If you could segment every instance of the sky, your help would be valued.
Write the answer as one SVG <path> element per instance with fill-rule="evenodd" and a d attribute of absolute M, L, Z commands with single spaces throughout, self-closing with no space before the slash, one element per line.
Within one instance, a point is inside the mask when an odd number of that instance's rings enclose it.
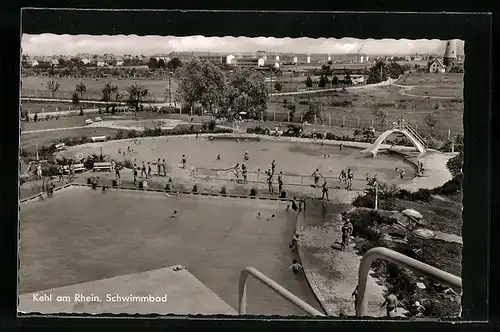
<path fill-rule="evenodd" d="M 79 53 L 101 54 L 108 53 L 119 55 L 127 54 L 140 55 L 166 54 L 173 52 L 193 51 L 198 52 L 255 52 L 259 50 L 270 52 L 295 53 L 327 53 L 331 54 L 362 53 L 369 55 L 408 55 L 418 53 L 444 53 L 445 41 L 435 39 L 431 40 L 384 39 L 378 40 L 370 39 L 364 40 L 353 38 L 334 39 L 330 38 L 288 38 L 258 37 L 254 38 L 244 37 L 213 37 L 195 36 L 179 37 L 169 36 L 105 35 L 100 36 L 82 35 L 66 35 L 44 34 L 35 35 L 22 34 L 22 53 L 33 56 L 64 55 L 75 55 Z M 464 42 L 457 40 L 457 54 L 463 54 Z"/>

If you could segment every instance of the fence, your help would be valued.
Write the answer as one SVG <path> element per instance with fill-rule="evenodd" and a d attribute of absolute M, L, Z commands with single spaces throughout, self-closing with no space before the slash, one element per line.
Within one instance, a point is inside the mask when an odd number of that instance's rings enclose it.
<path fill-rule="evenodd" d="M 371 249 L 365 253 L 360 263 L 358 274 L 358 304 L 356 310 L 357 316 L 366 316 L 368 307 L 368 296 L 366 296 L 366 287 L 369 271 L 372 263 L 377 259 L 383 259 L 411 270 L 421 275 L 453 288 L 461 293 L 462 287 L 462 280 L 458 277 L 429 265 L 392 250 L 381 247 L 377 247 Z"/>
<path fill-rule="evenodd" d="M 256 269 L 252 267 L 248 267 L 241 271 L 239 281 L 239 300 L 238 315 L 246 315 L 247 299 L 247 290 L 246 286 L 248 277 L 250 275 L 276 293 L 285 299 L 301 309 L 309 315 L 314 316 L 326 316 L 299 298 L 279 284 Z"/>
<path fill-rule="evenodd" d="M 218 169 L 196 168 L 192 173 L 193 178 L 228 181 L 235 181 L 236 177 L 234 169 Z M 307 186 L 311 187 L 315 185 L 314 178 L 310 175 L 283 174 L 283 186 Z M 324 180 L 326 180 L 329 188 L 336 189 L 345 189 L 347 185 L 345 182 L 341 182 L 338 177 L 330 176 L 324 176 L 320 178 L 318 185 L 322 185 Z M 247 177 L 248 183 L 267 183 L 267 176 L 264 171 L 259 171 L 257 172 L 247 172 Z M 355 191 L 360 191 L 366 189 L 366 178 L 353 178 L 351 189 Z M 273 185 L 277 185 L 276 175 L 273 179 Z M 239 174 L 239 179 L 242 180 L 241 171 Z"/>

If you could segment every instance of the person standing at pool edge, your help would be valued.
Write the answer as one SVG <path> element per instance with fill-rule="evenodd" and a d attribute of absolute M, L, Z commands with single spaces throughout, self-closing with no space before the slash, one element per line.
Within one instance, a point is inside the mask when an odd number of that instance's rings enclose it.
<path fill-rule="evenodd" d="M 316 169 L 311 176 L 314 178 L 314 184 L 317 188 L 319 180 L 321 174 L 319 173 L 319 169 Z"/>
<path fill-rule="evenodd" d="M 185 155 L 183 155 L 181 160 L 182 166 L 182 168 L 186 168 L 187 160 Z"/>
<path fill-rule="evenodd" d="M 147 178 L 146 166 L 143 160 L 141 168 L 141 178 L 145 177 Z"/>
<path fill-rule="evenodd" d="M 347 172 L 347 187 L 346 189 L 350 191 L 352 188 L 352 186 L 353 174 L 350 168 L 349 168 Z"/>

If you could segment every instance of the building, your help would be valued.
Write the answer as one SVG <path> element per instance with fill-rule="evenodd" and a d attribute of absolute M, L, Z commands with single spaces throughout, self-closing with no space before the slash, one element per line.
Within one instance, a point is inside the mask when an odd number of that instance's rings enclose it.
<path fill-rule="evenodd" d="M 363 75 L 350 75 L 351 80 L 354 85 L 358 85 L 366 83 L 365 82 L 365 76 Z"/>
<path fill-rule="evenodd" d="M 97 67 L 102 67 L 106 66 L 106 62 L 104 61 L 97 61 Z"/>
<path fill-rule="evenodd" d="M 209 53 L 196 53 L 195 56 L 197 58 L 202 62 L 210 62 L 216 64 L 222 64 L 227 62 L 227 57 L 228 55 L 215 54 Z"/>
<path fill-rule="evenodd" d="M 429 72 L 432 73 L 443 73 L 446 71 L 446 67 L 440 59 L 436 58 L 430 63 L 429 68 Z"/>
<path fill-rule="evenodd" d="M 116 66 L 123 66 L 124 64 L 124 60 L 122 58 L 118 57 L 116 59 Z"/>
<path fill-rule="evenodd" d="M 91 60 L 87 58 L 82 58 L 81 60 L 83 64 L 87 65 L 88 64 L 92 61 Z"/>
<path fill-rule="evenodd" d="M 30 60 L 30 65 L 33 67 L 35 67 L 39 65 L 39 62 L 36 60 Z"/>
<path fill-rule="evenodd" d="M 310 61 L 309 63 L 317 64 L 322 63 L 324 63 L 330 60 L 328 60 L 328 55 L 326 54 L 310 54 Z"/>
<path fill-rule="evenodd" d="M 50 62 L 51 65 L 55 67 L 57 67 L 59 65 L 59 61 L 56 59 L 51 59 Z"/>
<path fill-rule="evenodd" d="M 236 67 L 243 68 L 257 68 L 259 65 L 259 59 L 257 58 L 242 57 L 240 58 L 234 58 L 231 62 L 231 64 L 235 65 Z"/>

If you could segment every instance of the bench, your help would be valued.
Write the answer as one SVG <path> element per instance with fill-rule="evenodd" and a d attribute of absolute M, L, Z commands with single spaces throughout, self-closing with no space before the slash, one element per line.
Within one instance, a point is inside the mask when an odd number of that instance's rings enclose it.
<path fill-rule="evenodd" d="M 91 137 L 91 138 L 94 143 L 97 142 L 102 142 L 106 141 L 106 136 L 98 136 L 94 137 Z"/>
<path fill-rule="evenodd" d="M 65 143 L 60 143 L 55 145 L 56 150 L 61 151 L 66 149 Z"/>
<path fill-rule="evenodd" d="M 92 124 L 94 122 L 90 119 L 88 119 L 84 121 L 86 122 L 84 123 L 88 124 Z"/>
<path fill-rule="evenodd" d="M 81 172 L 85 171 L 87 169 L 83 166 L 85 165 L 81 163 L 79 164 L 75 164 L 73 165 L 73 169 L 74 173 Z M 63 169 L 65 173 L 69 173 L 69 165 L 65 165 L 63 168 Z"/>
<path fill-rule="evenodd" d="M 111 171 L 111 162 L 97 162 L 99 163 L 94 163 L 93 168 L 94 173 L 96 171 L 106 170 Z"/>

